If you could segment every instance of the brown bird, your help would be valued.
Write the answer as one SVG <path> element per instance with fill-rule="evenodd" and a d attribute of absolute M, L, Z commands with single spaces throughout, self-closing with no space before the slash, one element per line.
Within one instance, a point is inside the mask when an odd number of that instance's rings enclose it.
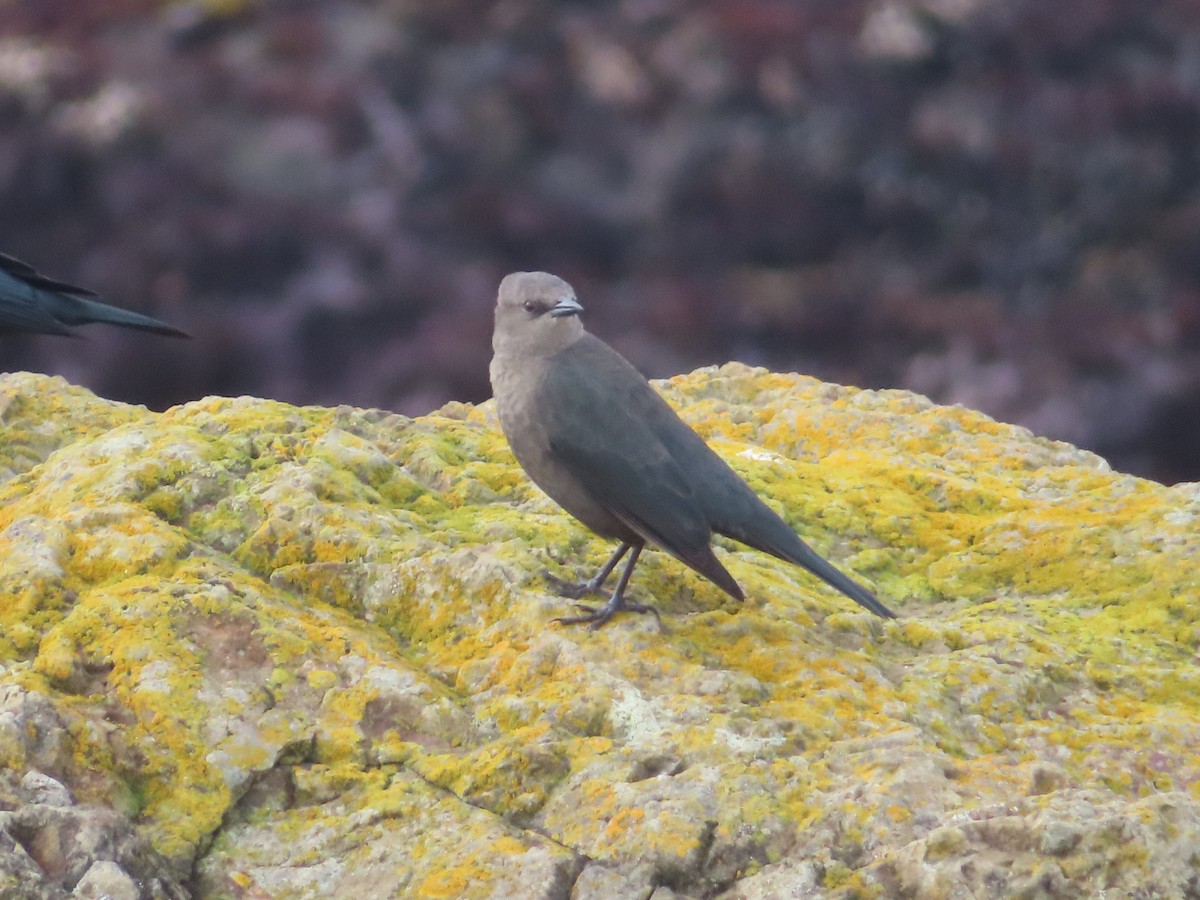
<path fill-rule="evenodd" d="M 155 318 L 100 302 L 92 291 L 46 277 L 30 266 L 10 256 L 0 254 L 0 334 L 30 332 L 73 337 L 71 327 L 99 322 L 149 331 L 169 336 L 188 337 L 186 333 Z"/>
<path fill-rule="evenodd" d="M 626 553 L 630 555 L 608 603 L 598 609 L 580 605 L 586 614 L 555 619 L 565 624 L 588 623 L 597 628 L 621 610 L 656 613 L 651 607 L 627 602 L 624 595 L 636 562 L 646 542 L 661 548 L 739 600 L 745 599 L 741 588 L 712 552 L 710 541 L 714 531 L 802 567 L 880 617 L 895 617 L 878 599 L 810 549 L 698 435 L 684 423 L 638 371 L 612 348 L 585 330 L 579 316 L 583 309 L 569 283 L 545 272 L 520 272 L 505 276 L 498 289 L 490 377 L 502 427 L 514 454 L 530 478 L 564 509 L 598 535 L 621 543 L 594 579 L 575 586 L 555 580 L 565 596 L 576 598 L 597 592 Z"/>

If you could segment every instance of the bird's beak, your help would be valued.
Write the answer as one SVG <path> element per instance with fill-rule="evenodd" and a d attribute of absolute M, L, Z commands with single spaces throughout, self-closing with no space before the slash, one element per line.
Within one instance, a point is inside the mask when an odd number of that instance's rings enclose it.
<path fill-rule="evenodd" d="M 556 318 L 560 317 L 577 315 L 584 311 L 582 306 L 574 297 L 565 297 L 559 301 L 555 306 L 550 309 L 550 316 Z"/>

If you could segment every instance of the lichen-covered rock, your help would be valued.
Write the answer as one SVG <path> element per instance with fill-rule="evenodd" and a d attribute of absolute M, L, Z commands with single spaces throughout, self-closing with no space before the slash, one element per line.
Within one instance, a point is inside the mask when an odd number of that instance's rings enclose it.
<path fill-rule="evenodd" d="M 509 455 L 489 407 L 454 405 L 419 420 L 359 409 L 296 408 L 267 400 L 209 398 L 158 414 L 103 401 L 60 380 L 21 373 L 0 378 L 0 895 L 21 896 L 470 897 L 1087 896 L 1102 890 L 1180 897 L 1200 894 L 1200 485 L 1165 486 L 1114 473 L 1095 455 L 902 392 L 864 392 L 732 365 L 679 378 L 661 387 L 687 418 L 819 550 L 875 588 L 902 618 L 884 623 L 797 569 L 729 542 L 718 551 L 750 598 L 740 605 L 663 553 L 643 557 L 631 594 L 656 605 L 665 618 L 623 616 L 597 632 L 549 624 L 565 607 L 541 582 L 540 569 L 585 573 L 610 552 L 530 485 Z"/>

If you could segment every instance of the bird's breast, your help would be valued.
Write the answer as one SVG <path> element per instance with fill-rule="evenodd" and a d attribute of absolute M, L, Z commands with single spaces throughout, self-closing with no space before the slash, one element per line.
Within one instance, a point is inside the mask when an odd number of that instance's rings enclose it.
<path fill-rule="evenodd" d="M 508 360 L 496 355 L 492 362 L 490 374 L 501 427 L 515 457 L 530 479 L 556 503 L 594 532 L 603 536 L 622 539 L 637 539 L 637 535 L 610 513 L 592 490 L 554 454 L 539 391 L 545 372 L 530 372 L 528 360 Z"/>

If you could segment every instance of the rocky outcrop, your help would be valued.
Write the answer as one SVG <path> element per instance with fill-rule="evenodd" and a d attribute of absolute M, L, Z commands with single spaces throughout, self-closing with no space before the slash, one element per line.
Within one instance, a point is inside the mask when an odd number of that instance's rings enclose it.
<path fill-rule="evenodd" d="M 609 552 L 529 484 L 508 453 L 489 406 L 452 405 L 419 419 L 354 408 L 298 408 L 267 400 L 210 398 L 157 413 L 100 400 L 62 380 L 20 373 L 0 378 L 0 895 L 60 897 L 693 897 L 1034 895 L 1072 897 L 1139 889 L 1151 896 L 1200 894 L 1200 679 L 1197 675 L 1200 485 L 1165 486 L 1112 472 L 1099 457 L 905 392 L 865 392 L 733 365 L 692 373 L 661 386 L 685 417 L 820 551 L 855 573 L 902 615 L 884 623 L 794 568 L 730 542 L 717 550 L 750 597 L 741 606 L 664 554 L 649 553 L 634 579 L 633 596 L 656 604 L 664 618 L 626 616 L 595 632 L 549 624 L 563 609 L 538 572 L 584 573 Z"/>

